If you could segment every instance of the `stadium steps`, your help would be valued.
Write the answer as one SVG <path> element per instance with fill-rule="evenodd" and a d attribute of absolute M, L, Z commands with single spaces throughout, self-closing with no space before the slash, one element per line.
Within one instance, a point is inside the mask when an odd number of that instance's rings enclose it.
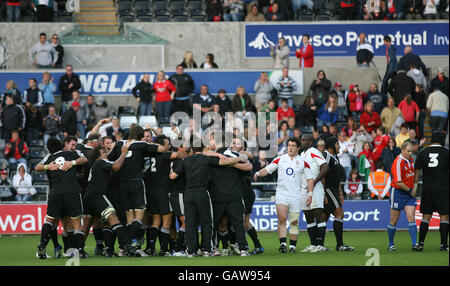
<path fill-rule="evenodd" d="M 82 35 L 102 35 L 106 36 L 110 35 L 113 36 L 120 35 L 119 26 L 116 16 L 116 10 L 113 0 L 80 0 L 80 12 L 75 14 L 75 20 L 79 25 L 79 30 L 78 32 Z"/>
<path fill-rule="evenodd" d="M 427 114 L 425 119 L 424 126 L 424 136 L 426 139 L 426 140 L 423 146 L 426 147 L 427 147 L 431 144 L 431 140 L 432 132 L 430 125 L 430 116 L 431 115 Z"/>

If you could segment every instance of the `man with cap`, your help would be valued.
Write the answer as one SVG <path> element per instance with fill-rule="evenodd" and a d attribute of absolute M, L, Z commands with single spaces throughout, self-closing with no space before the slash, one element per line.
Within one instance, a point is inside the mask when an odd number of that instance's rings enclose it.
<path fill-rule="evenodd" d="M 71 108 L 67 109 L 62 116 L 61 125 L 64 136 L 65 137 L 69 136 L 67 135 L 76 136 L 77 134 L 77 112 L 80 108 L 80 104 L 78 101 L 74 101 L 71 105 Z"/>
<path fill-rule="evenodd" d="M 437 73 L 436 77 L 431 80 L 430 85 L 430 93 L 434 91 L 434 86 L 437 86 L 439 90 L 445 93 L 445 84 L 448 79 L 445 75 L 444 70 L 442 67 L 439 67 L 437 71 Z M 448 91 L 448 86 L 447 89 Z"/>

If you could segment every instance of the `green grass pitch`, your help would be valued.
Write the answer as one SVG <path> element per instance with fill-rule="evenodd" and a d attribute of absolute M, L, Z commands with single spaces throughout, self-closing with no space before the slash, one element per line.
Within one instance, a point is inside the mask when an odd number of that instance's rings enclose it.
<path fill-rule="evenodd" d="M 140 258 L 122 257 L 110 258 L 93 256 L 95 245 L 92 233 L 88 238 L 85 249 L 90 256 L 89 258 L 80 260 L 80 266 L 211 266 L 364 266 L 371 257 L 366 256 L 366 251 L 371 248 L 379 250 L 379 266 L 449 266 L 449 253 L 439 251 L 440 235 L 438 231 L 430 231 L 426 239 L 424 252 L 412 252 L 409 233 L 404 231 L 397 231 L 395 239 L 397 251 L 392 253 L 387 251 L 388 236 L 386 232 L 344 232 L 344 239 L 346 243 L 355 247 L 355 252 L 335 252 L 335 240 L 333 232 L 327 232 L 325 245 L 331 250 L 324 253 L 308 253 L 282 254 L 278 252 L 279 243 L 276 232 L 263 232 L 259 233 L 260 240 L 265 249 L 264 254 L 247 257 L 232 256 L 226 257 L 211 257 L 207 258 L 201 257 L 190 258 L 180 257 L 150 257 Z M 69 259 L 62 257 L 58 259 L 53 258 L 42 260 L 36 258 L 36 248 L 39 241 L 39 235 L 29 235 L 25 236 L 0 236 L 0 266 L 64 266 Z M 301 232 L 299 237 L 298 250 L 303 249 L 309 240 L 306 232 Z M 53 246 L 51 241 L 46 252 L 53 257 Z M 252 241 L 248 238 L 249 245 L 253 248 Z"/>

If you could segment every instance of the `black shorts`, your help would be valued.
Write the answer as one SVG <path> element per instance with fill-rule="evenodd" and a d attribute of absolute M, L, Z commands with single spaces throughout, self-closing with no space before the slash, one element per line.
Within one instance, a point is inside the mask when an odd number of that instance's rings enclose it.
<path fill-rule="evenodd" d="M 148 204 L 149 214 L 153 215 L 157 214 L 161 215 L 165 215 L 171 213 L 172 209 L 169 198 L 169 192 L 168 194 L 166 190 L 162 190 L 154 189 L 156 190 L 151 190 L 149 193 L 149 199 Z"/>
<path fill-rule="evenodd" d="M 441 187 L 432 186 L 428 187 L 429 186 L 423 186 L 421 197 L 420 208 L 420 212 L 423 214 L 431 214 L 436 211 L 441 215 L 449 214 L 449 190 Z"/>
<path fill-rule="evenodd" d="M 147 202 L 146 196 L 146 192 L 143 180 L 137 181 L 130 181 L 121 183 L 120 190 L 122 203 L 121 201 L 122 208 L 126 211 L 130 210 L 139 209 L 145 210 Z"/>
<path fill-rule="evenodd" d="M 338 190 L 331 188 L 325 188 L 325 194 L 328 202 L 325 206 L 324 204 L 324 211 L 329 214 L 331 214 L 338 208 L 342 206 L 339 198 L 339 194 Z"/>
<path fill-rule="evenodd" d="M 183 202 L 184 193 L 178 192 L 171 192 L 169 200 L 170 200 L 170 204 L 172 208 L 173 212 L 176 217 L 183 216 L 184 216 L 184 200 Z"/>
<path fill-rule="evenodd" d="M 245 188 L 244 192 L 243 197 L 245 208 L 245 214 L 251 214 L 252 212 L 253 205 L 255 201 L 255 194 L 251 188 Z"/>
<path fill-rule="evenodd" d="M 67 216 L 73 218 L 77 218 L 82 216 L 83 212 L 83 203 L 81 195 L 79 192 L 70 192 L 66 193 L 49 195 L 47 203 L 47 216 L 54 218 L 62 218 Z"/>
<path fill-rule="evenodd" d="M 109 200 L 106 196 L 107 195 L 103 195 L 92 193 L 94 194 L 89 194 L 84 196 L 85 206 L 89 214 L 95 217 L 99 217 L 104 218 L 112 212 L 116 212 L 113 206 Z"/>

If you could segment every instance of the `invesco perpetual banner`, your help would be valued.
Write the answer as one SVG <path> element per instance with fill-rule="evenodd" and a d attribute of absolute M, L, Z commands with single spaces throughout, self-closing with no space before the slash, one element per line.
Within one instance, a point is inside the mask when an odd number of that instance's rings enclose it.
<path fill-rule="evenodd" d="M 372 44 L 376 56 L 384 56 L 386 51 L 383 42 L 384 35 L 390 35 L 393 43 L 397 48 L 397 55 L 402 55 L 404 46 L 412 45 L 415 54 L 431 56 L 449 56 L 449 28 L 448 21 L 444 22 L 391 22 L 373 23 L 359 22 L 350 24 L 342 23 L 286 24 L 245 24 L 245 58 L 253 58 L 270 57 L 270 46 L 277 44 L 277 39 L 284 37 L 291 50 L 291 56 L 295 56 L 296 49 L 302 45 L 302 37 L 305 33 L 310 35 L 315 57 L 355 57 L 359 34 L 363 32 L 367 35 L 366 40 Z"/>

